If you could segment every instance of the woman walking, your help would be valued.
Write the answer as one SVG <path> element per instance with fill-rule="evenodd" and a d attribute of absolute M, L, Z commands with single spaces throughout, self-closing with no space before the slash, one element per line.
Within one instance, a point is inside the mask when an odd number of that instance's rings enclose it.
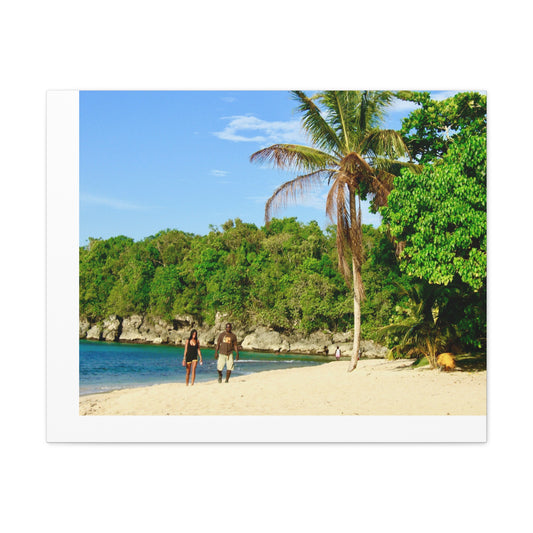
<path fill-rule="evenodd" d="M 200 346 L 197 336 L 197 331 L 193 329 L 188 340 L 186 341 L 182 366 L 186 366 L 186 385 L 189 386 L 189 379 L 191 375 L 191 386 L 194 385 L 198 357 L 201 365 L 203 364 Z"/>

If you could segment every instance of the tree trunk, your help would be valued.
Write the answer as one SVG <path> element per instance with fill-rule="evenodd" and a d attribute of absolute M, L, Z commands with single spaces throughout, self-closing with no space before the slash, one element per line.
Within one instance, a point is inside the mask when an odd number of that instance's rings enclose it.
<path fill-rule="evenodd" d="M 437 352 L 436 346 L 433 346 L 431 342 L 428 339 L 427 343 L 428 349 L 428 353 L 427 358 L 431 369 L 436 369 L 437 367 L 438 369 L 436 360 L 437 360 L 436 352 Z"/>
<path fill-rule="evenodd" d="M 361 296 L 359 288 L 361 284 L 361 272 L 356 266 L 354 261 L 352 258 L 353 278 L 354 302 L 354 329 L 353 352 L 349 366 L 348 371 L 349 372 L 353 371 L 356 367 L 359 359 L 360 339 L 361 323 Z"/>

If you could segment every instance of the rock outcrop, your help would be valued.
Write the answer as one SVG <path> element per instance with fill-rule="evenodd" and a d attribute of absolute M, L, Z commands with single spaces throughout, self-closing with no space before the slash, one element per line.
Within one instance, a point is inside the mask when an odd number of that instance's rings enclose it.
<path fill-rule="evenodd" d="M 118 340 L 126 342 L 141 342 L 145 340 L 145 339 L 141 334 L 139 330 L 143 322 L 143 316 L 139 315 L 133 315 L 123 319 L 122 324 L 122 331 Z"/>
<path fill-rule="evenodd" d="M 217 313 L 214 326 L 200 326 L 191 316 L 179 315 L 170 321 L 155 317 L 136 315 L 123 318 L 112 315 L 100 323 L 92 323 L 85 317 L 80 317 L 79 332 L 80 339 L 138 343 L 184 345 L 192 329 L 196 329 L 202 346 L 213 346 L 219 333 L 223 331 L 228 318 L 225 314 Z M 239 340 L 241 348 L 246 351 L 258 351 L 270 353 L 284 353 L 324 355 L 326 347 L 330 357 L 334 355 L 337 345 L 340 349 L 343 356 L 351 356 L 353 348 L 353 332 L 335 333 L 326 331 L 314 332 L 308 335 L 294 333 L 289 335 L 264 326 L 250 328 L 234 323 L 233 330 Z M 388 350 L 373 341 L 361 340 L 361 358 L 386 358 Z"/>
<path fill-rule="evenodd" d="M 245 336 L 241 343 L 243 350 L 254 351 L 259 351 L 268 349 L 269 352 L 273 352 L 286 353 L 291 351 L 291 345 L 289 339 L 283 336 L 278 332 L 269 329 L 264 327 L 258 327 L 255 331 Z"/>
<path fill-rule="evenodd" d="M 143 339 L 150 343 L 157 344 L 168 343 L 170 336 L 170 331 L 173 330 L 173 324 L 158 318 L 154 319 L 146 318 L 139 327 L 139 332 Z"/>
<path fill-rule="evenodd" d="M 92 326 L 91 326 L 86 333 L 86 336 L 87 340 L 101 340 L 102 334 L 102 328 L 100 325 L 96 324 Z"/>
<path fill-rule="evenodd" d="M 88 332 L 91 327 L 91 325 L 89 321 L 86 317 L 80 317 L 79 324 L 79 338 L 86 338 Z"/>
<path fill-rule="evenodd" d="M 371 340 L 361 340 L 360 344 L 360 348 L 362 352 L 362 357 L 369 359 L 377 359 L 386 358 L 388 353 L 388 349 Z"/>
<path fill-rule="evenodd" d="M 102 339 L 106 341 L 114 341 L 118 340 L 121 330 L 121 321 L 116 315 L 112 315 L 103 321 L 102 335 Z"/>

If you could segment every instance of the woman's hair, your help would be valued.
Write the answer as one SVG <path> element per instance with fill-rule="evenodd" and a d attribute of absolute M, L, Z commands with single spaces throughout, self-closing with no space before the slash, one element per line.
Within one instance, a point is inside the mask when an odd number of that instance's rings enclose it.
<path fill-rule="evenodd" d="M 189 340 L 191 340 L 193 338 L 193 334 L 196 333 L 196 340 L 198 340 L 197 330 L 195 329 L 193 329 L 190 334 Z"/>

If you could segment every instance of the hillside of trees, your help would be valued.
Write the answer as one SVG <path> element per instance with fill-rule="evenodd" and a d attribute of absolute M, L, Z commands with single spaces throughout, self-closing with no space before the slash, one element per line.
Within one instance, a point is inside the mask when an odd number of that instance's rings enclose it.
<path fill-rule="evenodd" d="M 347 331 L 352 325 L 352 305 L 350 292 L 337 268 L 334 227 L 329 227 L 324 234 L 316 222 L 302 224 L 294 218 L 273 219 L 268 227 L 259 228 L 238 219 L 228 221 L 220 228 L 213 228 L 207 236 L 198 236 L 175 230 L 166 230 L 138 242 L 123 236 L 103 240 L 91 239 L 88 246 L 80 248 L 80 314 L 97 322 L 112 314 L 127 316 L 140 313 L 170 319 L 177 315 L 188 314 L 205 324 L 213 324 L 216 312 L 222 310 L 240 322 L 250 325 L 266 325 L 279 331 L 309 333 L 316 330 Z M 365 338 L 372 338 L 376 327 L 389 322 L 402 298 L 396 285 L 406 279 L 396 264 L 393 245 L 383 234 L 370 226 L 364 226 L 364 234 L 367 257 L 364 269 L 367 291 L 363 312 Z"/>

